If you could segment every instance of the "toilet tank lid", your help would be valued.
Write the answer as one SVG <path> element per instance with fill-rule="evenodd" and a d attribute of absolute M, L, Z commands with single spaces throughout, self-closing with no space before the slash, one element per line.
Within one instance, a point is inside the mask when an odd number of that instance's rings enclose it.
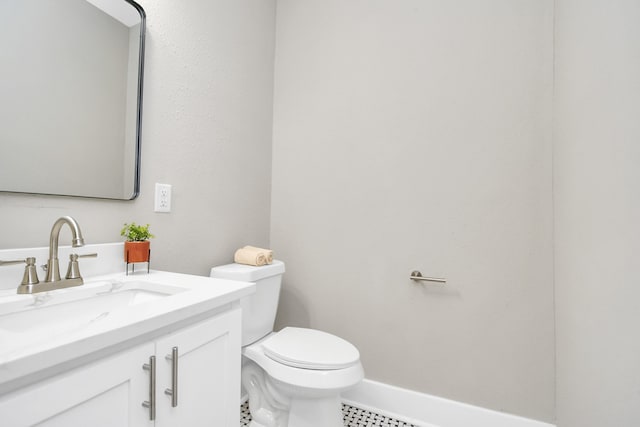
<path fill-rule="evenodd" d="M 285 266 L 283 262 L 278 260 L 273 260 L 272 264 L 261 266 L 253 266 L 235 263 L 213 267 L 210 273 L 210 277 L 241 281 L 254 282 L 269 277 L 285 273 Z"/>

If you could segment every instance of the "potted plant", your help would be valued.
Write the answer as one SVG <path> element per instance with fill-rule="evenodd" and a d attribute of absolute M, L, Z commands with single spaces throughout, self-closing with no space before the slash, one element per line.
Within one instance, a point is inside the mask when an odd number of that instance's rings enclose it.
<path fill-rule="evenodd" d="M 126 238 L 124 249 L 124 258 L 125 262 L 129 263 L 148 262 L 150 254 L 150 244 L 149 239 L 155 237 L 149 230 L 149 224 L 143 225 L 137 225 L 134 221 L 131 224 L 125 223 L 120 234 Z"/>

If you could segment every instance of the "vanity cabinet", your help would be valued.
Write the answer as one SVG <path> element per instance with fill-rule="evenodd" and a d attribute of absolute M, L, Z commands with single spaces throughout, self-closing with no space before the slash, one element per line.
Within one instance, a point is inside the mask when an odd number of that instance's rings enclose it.
<path fill-rule="evenodd" d="M 176 427 L 185 426 L 239 426 L 240 364 L 240 309 L 236 308 L 144 343 L 136 344 L 115 354 L 68 371 L 0 397 L 0 424 L 8 427 L 37 426 L 50 427 L 88 426 L 97 427 L 140 426 Z M 151 398 L 152 374 L 150 359 L 155 356 L 155 408 L 150 407 Z M 150 413 L 155 409 L 155 420 L 151 420 Z M 175 396 L 164 392 L 169 389 Z M 177 353 L 177 364 L 173 357 Z"/>
<path fill-rule="evenodd" d="M 198 324 L 162 338 L 155 342 L 157 363 L 156 382 L 156 427 L 202 426 L 237 427 L 240 422 L 240 374 L 241 364 L 240 309 L 238 308 L 221 316 Z M 172 349 L 177 348 L 178 358 L 177 369 L 177 406 L 172 406 L 172 396 L 164 393 L 166 389 L 175 391 L 172 379 L 173 370 Z"/>
<path fill-rule="evenodd" d="M 155 349 L 153 343 L 148 343 L 58 375 L 36 384 L 1 397 L 0 402 L 1 425 L 9 427 L 43 426 L 50 427 L 65 427 L 90 425 L 94 427 L 125 426 L 147 426 L 147 415 L 143 408 L 138 409 L 140 398 L 148 394 L 148 377 L 141 368 L 141 364 Z"/>

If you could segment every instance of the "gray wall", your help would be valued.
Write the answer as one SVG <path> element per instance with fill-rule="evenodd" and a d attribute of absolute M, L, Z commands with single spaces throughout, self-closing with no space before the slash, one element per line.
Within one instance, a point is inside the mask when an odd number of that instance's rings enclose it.
<path fill-rule="evenodd" d="M 557 352 L 557 415 L 559 427 L 637 427 L 640 423 L 640 273 L 638 257 L 640 253 L 640 35 L 640 2 L 625 0 L 556 0 L 556 86 L 554 156 Z"/>
<path fill-rule="evenodd" d="M 311 326 L 341 335 L 359 347 L 367 378 L 545 421 L 554 420 L 554 352 L 552 247 L 551 139 L 553 2 L 497 0 L 444 2 L 417 0 L 399 1 L 279 0 L 277 14 L 271 245 L 288 266 L 277 325 Z M 449 279 L 446 285 L 415 284 L 407 279 L 413 269 Z"/>
<path fill-rule="evenodd" d="M 140 1 L 148 15 L 145 93 L 143 125 L 141 197 L 132 202 L 21 195 L 0 193 L 0 248 L 46 246 L 52 224 L 60 215 L 72 215 L 78 220 L 88 243 L 114 242 L 120 240 L 119 231 L 124 222 L 151 223 L 151 230 L 158 237 L 152 241 L 152 268 L 207 275 L 211 265 L 232 261 L 233 252 L 238 246 L 246 244 L 267 245 L 269 232 L 270 166 L 271 144 L 275 1 L 232 0 L 211 2 L 193 0 L 179 1 Z M 153 213 L 154 182 L 173 184 L 173 211 L 169 214 Z M 70 242 L 65 228 L 60 242 Z M 86 175 L 76 179 L 91 180 Z"/>

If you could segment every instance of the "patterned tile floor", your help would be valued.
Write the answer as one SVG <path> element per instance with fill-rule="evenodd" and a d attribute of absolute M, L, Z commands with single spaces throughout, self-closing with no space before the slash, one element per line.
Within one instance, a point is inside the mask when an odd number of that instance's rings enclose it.
<path fill-rule="evenodd" d="M 344 423 L 344 427 L 417 427 L 411 424 L 401 421 L 349 405 L 343 404 L 342 408 Z M 248 427 L 251 420 L 251 416 L 249 410 L 248 403 L 246 403 L 241 406 L 241 416 L 240 427 Z"/>

